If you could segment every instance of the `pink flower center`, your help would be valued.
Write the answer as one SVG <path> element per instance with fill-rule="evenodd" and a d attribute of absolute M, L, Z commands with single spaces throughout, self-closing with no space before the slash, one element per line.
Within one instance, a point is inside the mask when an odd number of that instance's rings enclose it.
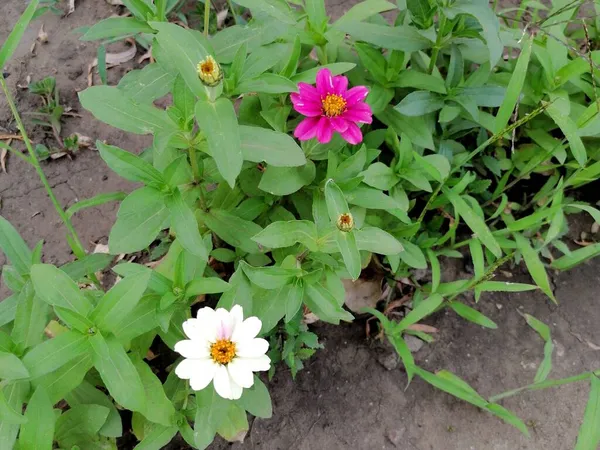
<path fill-rule="evenodd" d="M 336 117 L 344 113 L 346 110 L 347 105 L 345 100 L 342 96 L 335 94 L 327 94 L 322 100 L 322 109 L 325 116 L 330 117 Z"/>

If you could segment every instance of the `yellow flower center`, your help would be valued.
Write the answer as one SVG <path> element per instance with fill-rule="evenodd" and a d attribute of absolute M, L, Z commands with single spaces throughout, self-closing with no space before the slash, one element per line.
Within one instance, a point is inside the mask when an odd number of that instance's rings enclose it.
<path fill-rule="evenodd" d="M 200 64 L 200 69 L 203 74 L 208 75 L 212 74 L 214 67 L 212 60 L 208 60 Z"/>
<path fill-rule="evenodd" d="M 346 111 L 346 103 L 345 99 L 341 96 L 336 94 L 327 94 L 322 100 L 322 107 L 324 114 L 328 117 L 336 117 L 340 115 Z"/>
<path fill-rule="evenodd" d="M 209 55 L 207 58 L 199 62 L 197 66 L 197 71 L 200 78 L 203 83 L 208 86 L 214 87 L 220 83 L 223 75 L 220 67 L 213 57 Z"/>
<path fill-rule="evenodd" d="M 348 232 L 352 230 L 354 226 L 354 220 L 352 214 L 348 213 L 344 213 L 339 216 L 336 224 L 339 230 L 343 231 L 344 232 Z"/>
<path fill-rule="evenodd" d="M 226 339 L 222 339 L 217 341 L 211 345 L 210 350 L 211 358 L 216 362 L 220 364 L 227 364 L 232 361 L 236 354 L 236 348 L 235 343 Z"/>

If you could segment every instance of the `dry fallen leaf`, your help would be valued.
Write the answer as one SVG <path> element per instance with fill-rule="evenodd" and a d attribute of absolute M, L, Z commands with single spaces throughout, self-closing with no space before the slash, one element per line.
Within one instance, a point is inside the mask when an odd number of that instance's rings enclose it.
<path fill-rule="evenodd" d="M 23 138 L 21 135 L 11 134 L 0 134 L 0 140 L 9 140 L 14 139 L 23 140 Z"/>
<path fill-rule="evenodd" d="M 43 44 L 48 42 L 48 35 L 44 30 L 44 24 L 42 24 L 38 33 L 37 39 Z"/>
<path fill-rule="evenodd" d="M 122 52 L 112 53 L 106 53 L 106 63 L 107 69 L 114 67 L 129 61 L 134 58 L 137 51 L 135 40 L 131 39 L 127 39 L 127 42 L 132 45 L 126 50 Z M 88 67 L 88 86 L 93 86 L 93 70 L 98 64 L 98 60 L 96 57 Z"/>
<path fill-rule="evenodd" d="M 122 6 L 124 5 L 122 1 L 120 0 L 106 0 L 107 3 L 113 6 Z"/>
<path fill-rule="evenodd" d="M 378 279 L 370 280 L 359 279 L 355 281 L 347 280 L 343 280 L 343 284 L 345 289 L 345 305 L 353 312 L 358 313 L 362 313 L 363 308 L 367 307 L 371 308 L 375 308 L 382 295 L 381 280 L 379 277 Z"/>
<path fill-rule="evenodd" d="M 217 13 L 217 28 L 219 29 L 223 28 L 224 22 L 228 14 L 228 9 L 225 9 Z"/>
<path fill-rule="evenodd" d="M 93 253 L 109 254 L 109 249 L 108 245 L 99 243 L 97 243 L 94 248 Z"/>
<path fill-rule="evenodd" d="M 6 166 L 6 158 L 8 153 L 8 149 L 4 148 L 3 148 L 0 153 L 0 165 L 4 173 L 7 173 Z"/>
<path fill-rule="evenodd" d="M 418 324 L 413 324 L 408 326 L 407 329 L 415 331 L 419 331 L 427 333 L 437 333 L 439 330 L 435 327 L 423 324 L 420 324 L 416 323 Z"/>
<path fill-rule="evenodd" d="M 67 16 L 71 14 L 75 11 L 75 0 L 69 0 L 69 9 L 66 15 Z"/>

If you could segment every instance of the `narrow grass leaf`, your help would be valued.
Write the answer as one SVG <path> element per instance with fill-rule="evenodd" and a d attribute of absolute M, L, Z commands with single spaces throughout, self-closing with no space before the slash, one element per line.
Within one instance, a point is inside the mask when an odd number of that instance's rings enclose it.
<path fill-rule="evenodd" d="M 540 259 L 537 251 L 533 249 L 528 239 L 516 232 L 514 235 L 517 247 L 521 252 L 526 265 L 531 276 L 535 282 L 546 295 L 555 303 L 557 302 L 552 290 L 546 270 Z"/>

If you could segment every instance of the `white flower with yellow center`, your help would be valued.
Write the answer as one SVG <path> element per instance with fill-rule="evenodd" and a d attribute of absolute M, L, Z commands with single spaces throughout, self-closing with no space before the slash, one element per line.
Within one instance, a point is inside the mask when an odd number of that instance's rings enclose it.
<path fill-rule="evenodd" d="M 215 310 L 208 307 L 201 308 L 197 314 L 197 318 L 188 319 L 183 324 L 183 329 L 189 340 L 178 341 L 173 349 L 185 358 L 176 368 L 175 372 L 178 377 L 190 381 L 191 388 L 196 391 L 205 389 L 212 380 L 217 394 L 224 398 L 233 400 L 241 398 L 243 388 L 250 388 L 254 382 L 254 372 L 270 370 L 270 359 L 266 354 L 269 344 L 265 339 L 256 338 L 263 323 L 256 317 L 250 317 L 243 321 L 243 308 L 237 304 L 229 311 L 222 308 Z"/>

